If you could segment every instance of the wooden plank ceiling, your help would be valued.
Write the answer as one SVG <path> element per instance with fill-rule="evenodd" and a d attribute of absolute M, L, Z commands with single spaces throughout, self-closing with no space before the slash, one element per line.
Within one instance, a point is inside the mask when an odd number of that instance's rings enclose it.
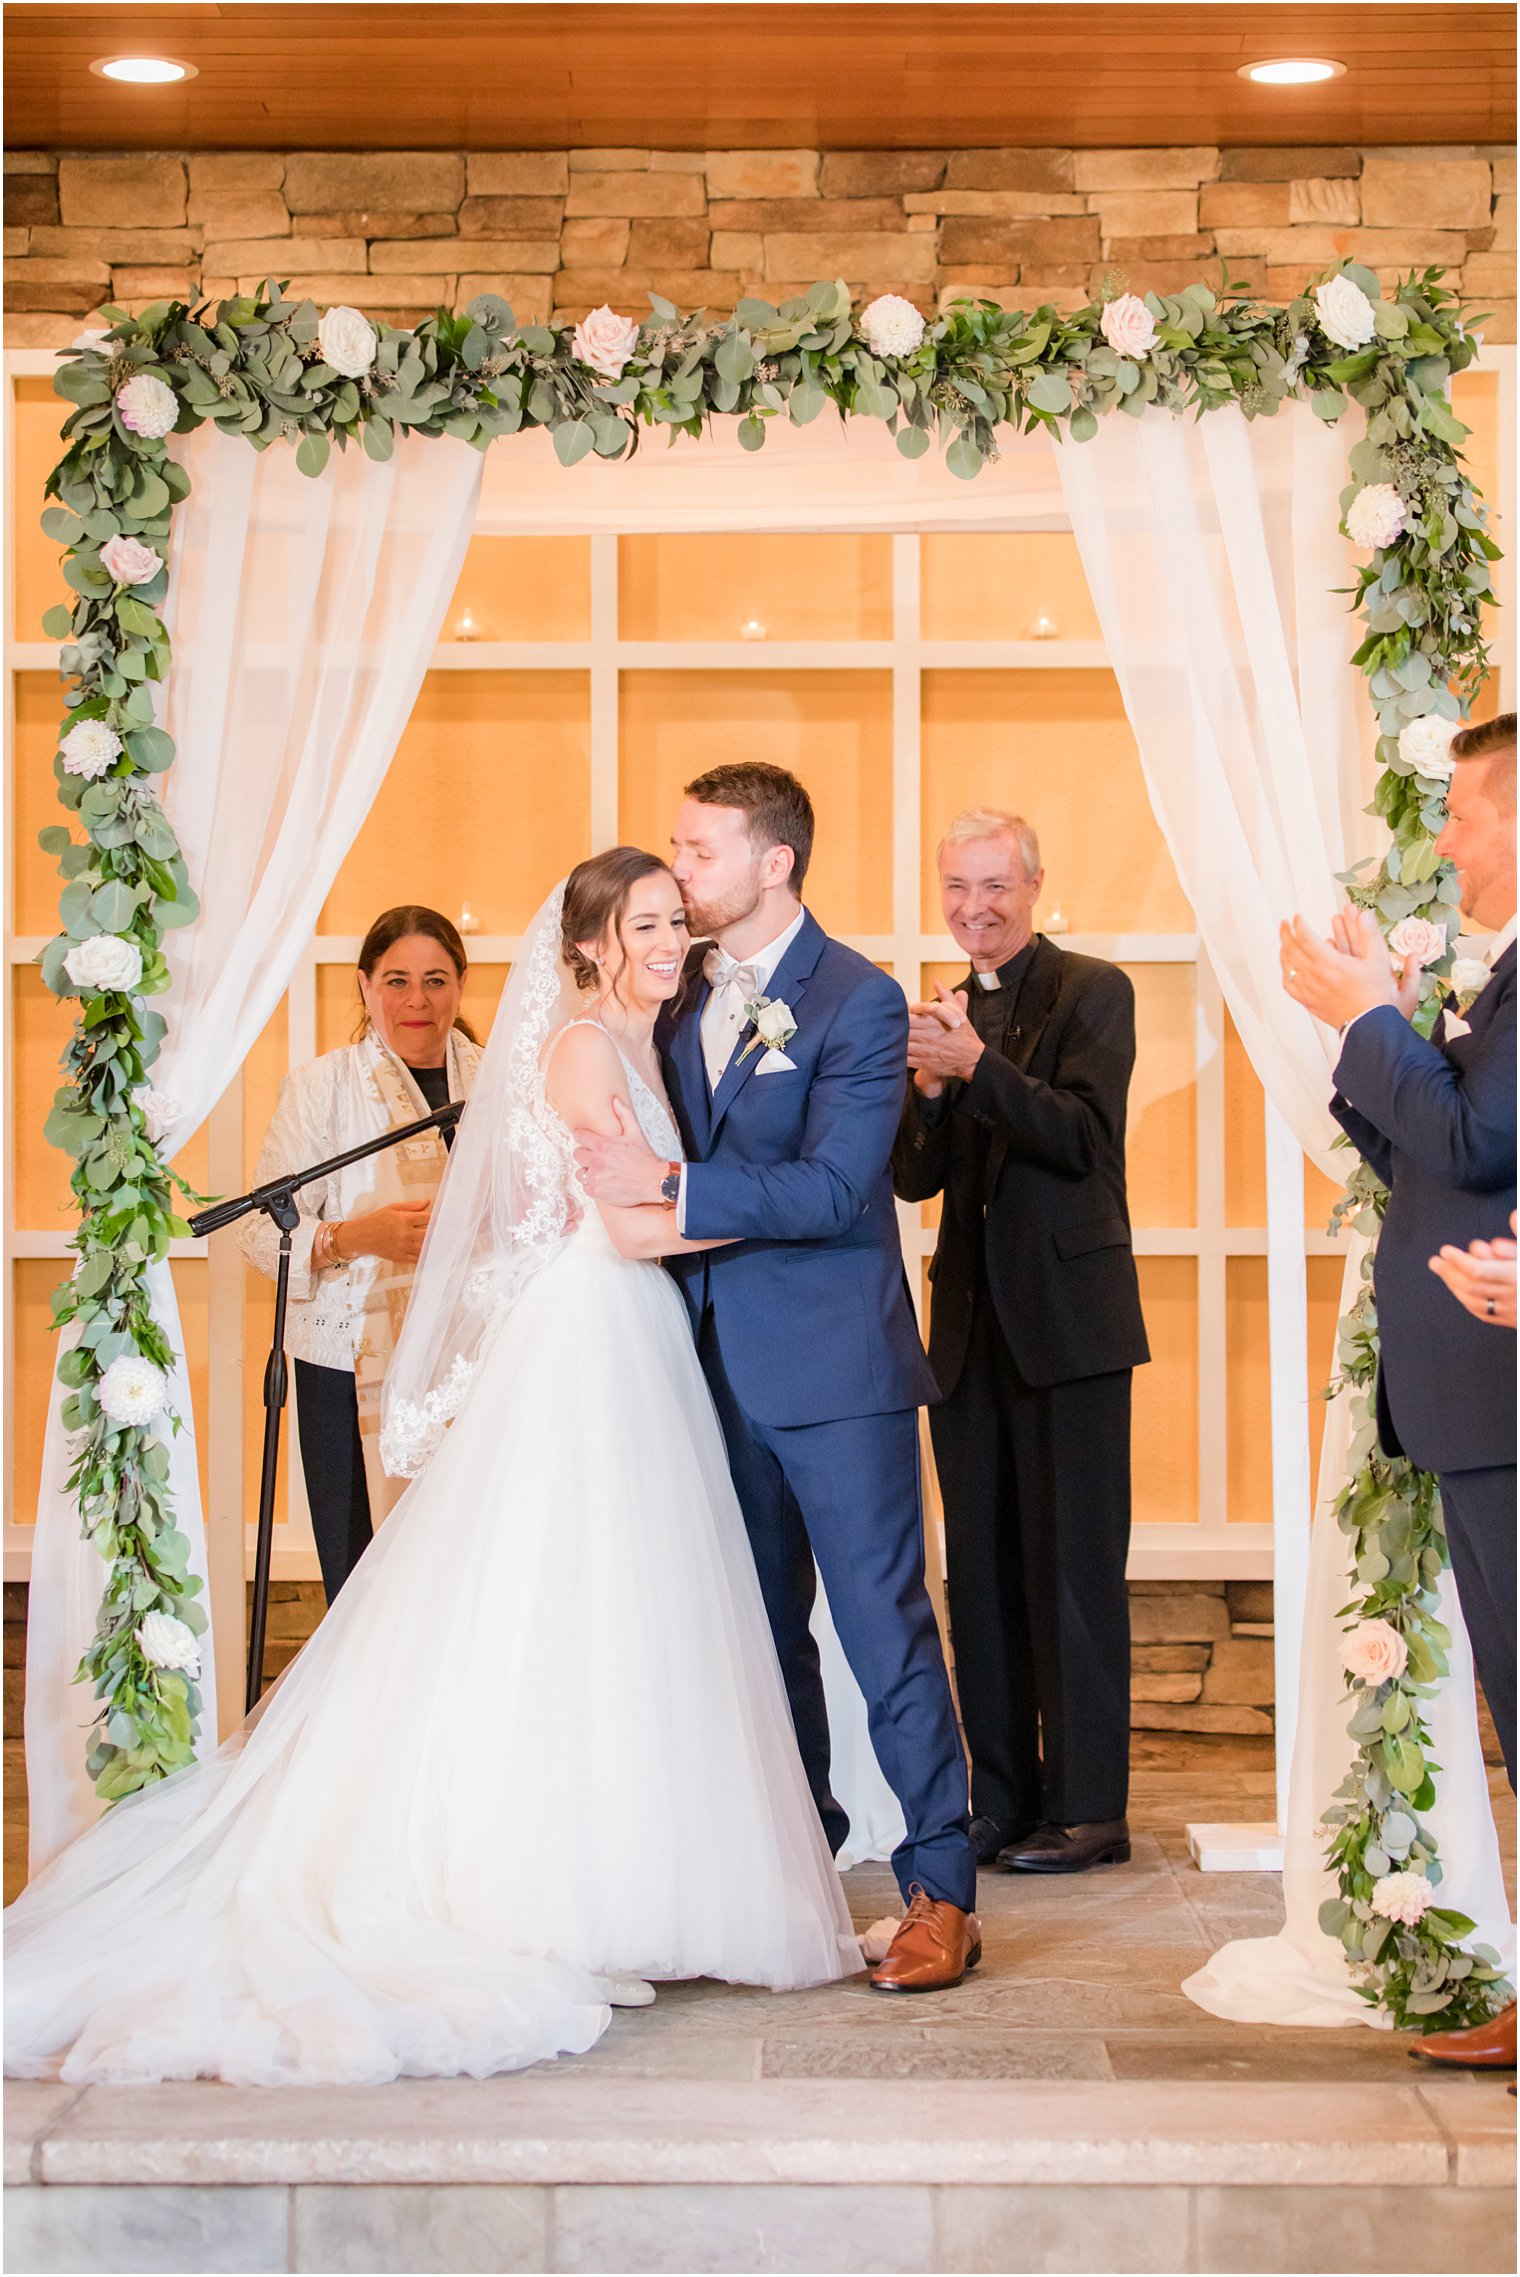
<path fill-rule="evenodd" d="M 512 148 L 572 146 L 905 148 L 954 146 L 1507 142 L 1514 134 L 1515 9 L 1504 0 L 1447 5 L 1231 0 L 1199 5 L 962 5 L 953 0 L 909 0 L 897 5 L 458 5 L 190 4 L 171 6 L 21 0 L 6 7 L 5 136 L 11 148 Z M 117 86 L 88 74 L 92 59 L 134 53 L 165 55 L 199 66 L 197 79 L 166 89 Z M 1279 90 L 1240 80 L 1240 63 L 1288 55 L 1328 56 L 1349 66 L 1340 80 Z"/>

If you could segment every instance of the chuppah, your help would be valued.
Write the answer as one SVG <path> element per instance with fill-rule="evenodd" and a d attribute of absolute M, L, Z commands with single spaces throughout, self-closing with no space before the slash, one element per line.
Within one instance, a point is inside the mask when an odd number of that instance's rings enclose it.
<path fill-rule="evenodd" d="M 1403 286 L 1390 300 L 1352 263 L 1287 312 L 1210 293 L 1121 298 L 1060 325 L 982 304 L 926 323 L 904 302 L 854 312 L 840 287 L 706 328 L 659 302 L 645 327 L 601 311 L 572 337 L 516 323 L 491 296 L 411 337 L 268 297 L 224 310 L 210 332 L 174 308 L 119 322 L 61 375 L 104 455 L 64 462 L 56 536 L 71 549 L 78 601 L 63 664 L 80 697 L 61 745 L 60 785 L 99 850 L 140 847 L 124 867 L 57 844 L 75 896 L 43 972 L 95 1006 L 116 1066 L 102 1091 L 100 1034 L 54 1134 L 91 1162 L 113 1114 L 142 1169 L 140 1208 L 112 1235 L 108 1184 L 90 1186 L 82 1271 L 64 1313 L 85 1332 L 62 1365 L 69 1398 L 50 1418 L 33 1696 L 39 1749 L 60 1726 L 48 1704 L 82 1652 L 102 1682 L 102 1727 L 88 1764 L 105 1800 L 148 1782 L 193 1752 L 208 1654 L 161 1625 L 200 1633 L 194 1475 L 155 1436 L 179 1342 L 161 1246 L 176 1223 L 155 1146 L 195 1120 L 266 1014 L 384 769 L 415 694 L 476 513 L 483 469 L 511 471 L 506 526 L 819 527 L 1023 526 L 1070 516 L 1161 824 L 1250 1059 L 1303 1150 L 1329 1163 L 1324 1040 L 1275 993 L 1271 935 L 1284 906 L 1329 919 L 1333 879 L 1362 857 L 1354 663 L 1379 713 L 1380 811 L 1416 836 L 1442 785 L 1440 742 L 1474 673 L 1486 540 L 1432 358 L 1458 365 L 1468 344 L 1439 286 Z M 1445 1905 L 1376 1942 L 1354 1911 L 1340 1940 L 1357 1980 L 1380 1987 L 1471 1933 Z M 1280 1412 L 1273 1451 L 1284 1547 L 1306 1515 L 1307 1449 Z M 1385 917 L 1444 908 L 1434 865 L 1406 860 L 1372 894 Z M 85 1560 L 109 1548 L 122 1582 L 101 1636 L 80 1636 Z M 117 1430 L 161 1526 L 121 1528 L 111 1515 Z M 1484 2001 L 1505 1970 L 1488 1889 L 1474 1962 L 1452 2002 Z M 1441 554 L 1462 563 L 1466 612 L 1423 605 L 1434 513 Z M 154 557 L 132 590 L 92 560 L 106 521 Z M 1449 1850 L 1435 1777 L 1403 1854 L 1411 1871 Z M 1394 452 L 1416 448 L 1435 498 L 1411 545 Z M 1438 1650 L 1436 1575 L 1417 1565 L 1396 1601 Z M 1372 629 L 1358 652 L 1326 595 L 1349 574 Z M 629 456 L 638 420 L 691 431 L 666 457 Z M 1302 1296 L 1302 1258 L 1280 1243 L 1271 1264 L 1279 1302 Z M 295 546 L 299 573 L 272 585 L 252 573 L 263 548 Z M 196 986 L 218 1015 L 182 1074 Z M 237 763 L 253 724 L 281 763 L 260 773 Z M 249 623 L 276 590 L 291 603 L 273 642 Z M 1315 1553 L 1338 1577 L 1340 1542 L 1322 1519 Z M 199 700 L 221 731 L 199 744 L 186 729 Z M 162 933 L 188 920 L 182 980 Z M 150 1139 L 141 1094 L 151 1066 L 160 1139 Z M 98 1264 L 128 1247 L 130 1292 Z M 167 983 L 169 1020 L 132 1009 Z M 1345 501 L 1346 432 L 1365 413 Z M 1392 1834 L 1374 1800 L 1361 1847 Z M 163 813 L 144 779 L 171 769 Z M 285 741 L 269 734 L 270 669 Z M 89 1435 L 69 1476 L 65 1432 Z M 1341 1868 L 1360 1904 L 1361 1853 Z M 76 1817 L 91 1806 L 73 1773 Z"/>

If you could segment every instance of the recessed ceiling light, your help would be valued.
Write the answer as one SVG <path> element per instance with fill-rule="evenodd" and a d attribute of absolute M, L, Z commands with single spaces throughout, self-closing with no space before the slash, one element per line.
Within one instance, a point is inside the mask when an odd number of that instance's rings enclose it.
<path fill-rule="evenodd" d="M 1291 58 L 1265 61 L 1239 68 L 1238 75 L 1257 83 L 1272 85 L 1298 85 L 1319 82 L 1344 75 L 1347 67 L 1343 63 L 1326 59 Z"/>
<path fill-rule="evenodd" d="M 120 57 L 93 61 L 89 68 L 94 75 L 118 81 L 144 85 L 161 85 L 181 81 L 198 75 L 196 66 L 167 59 L 147 57 Z"/>

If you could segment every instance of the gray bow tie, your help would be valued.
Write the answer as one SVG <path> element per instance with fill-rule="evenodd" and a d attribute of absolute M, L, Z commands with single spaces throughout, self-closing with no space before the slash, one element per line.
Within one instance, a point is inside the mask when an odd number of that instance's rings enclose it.
<path fill-rule="evenodd" d="M 716 945 L 707 951 L 703 965 L 704 974 L 715 991 L 735 986 L 741 990 L 744 1002 L 758 994 L 760 987 L 760 974 L 757 966 L 752 963 L 740 963 Z"/>

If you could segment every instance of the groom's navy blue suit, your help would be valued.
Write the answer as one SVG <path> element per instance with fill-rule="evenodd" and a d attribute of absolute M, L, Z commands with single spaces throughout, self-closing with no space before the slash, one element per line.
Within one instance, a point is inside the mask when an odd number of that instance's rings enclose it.
<path fill-rule="evenodd" d="M 1467 1033 L 1426 1042 L 1391 1005 L 1366 1011 L 1345 1030 L 1331 1111 L 1390 1192 L 1373 1265 L 1381 1352 L 1375 1408 L 1382 1447 L 1439 1476 L 1452 1567 L 1478 1670 L 1514 1785 L 1516 1646 L 1516 1395 L 1514 1335 L 1470 1317 L 1428 1266 L 1441 1246 L 1507 1235 L 1516 1197 L 1516 952 L 1511 943 L 1470 1010 Z"/>
<path fill-rule="evenodd" d="M 694 965 L 686 998 L 657 1034 L 687 1153 L 684 1230 L 690 1238 L 738 1238 L 735 1246 L 669 1260 L 690 1308 L 701 1360 L 719 1412 L 810 1785 L 836 1853 L 848 1824 L 830 1790 L 828 1728 L 817 1652 L 809 1630 L 816 1556 L 841 1644 L 865 1698 L 877 1760 L 903 1807 L 908 1833 L 893 1860 L 899 1882 L 969 1911 L 975 1899 L 966 1771 L 936 1625 L 924 1584 L 917 1408 L 939 1396 L 920 1343 L 905 1281 L 889 1165 L 901 1104 L 908 1030 L 902 990 L 806 915 L 765 991 L 791 1008 L 798 1030 L 785 1049 L 795 1068 L 759 1073 L 763 1050 L 737 1046 L 714 1093 L 708 1083 L 699 1028 L 710 988 Z"/>

